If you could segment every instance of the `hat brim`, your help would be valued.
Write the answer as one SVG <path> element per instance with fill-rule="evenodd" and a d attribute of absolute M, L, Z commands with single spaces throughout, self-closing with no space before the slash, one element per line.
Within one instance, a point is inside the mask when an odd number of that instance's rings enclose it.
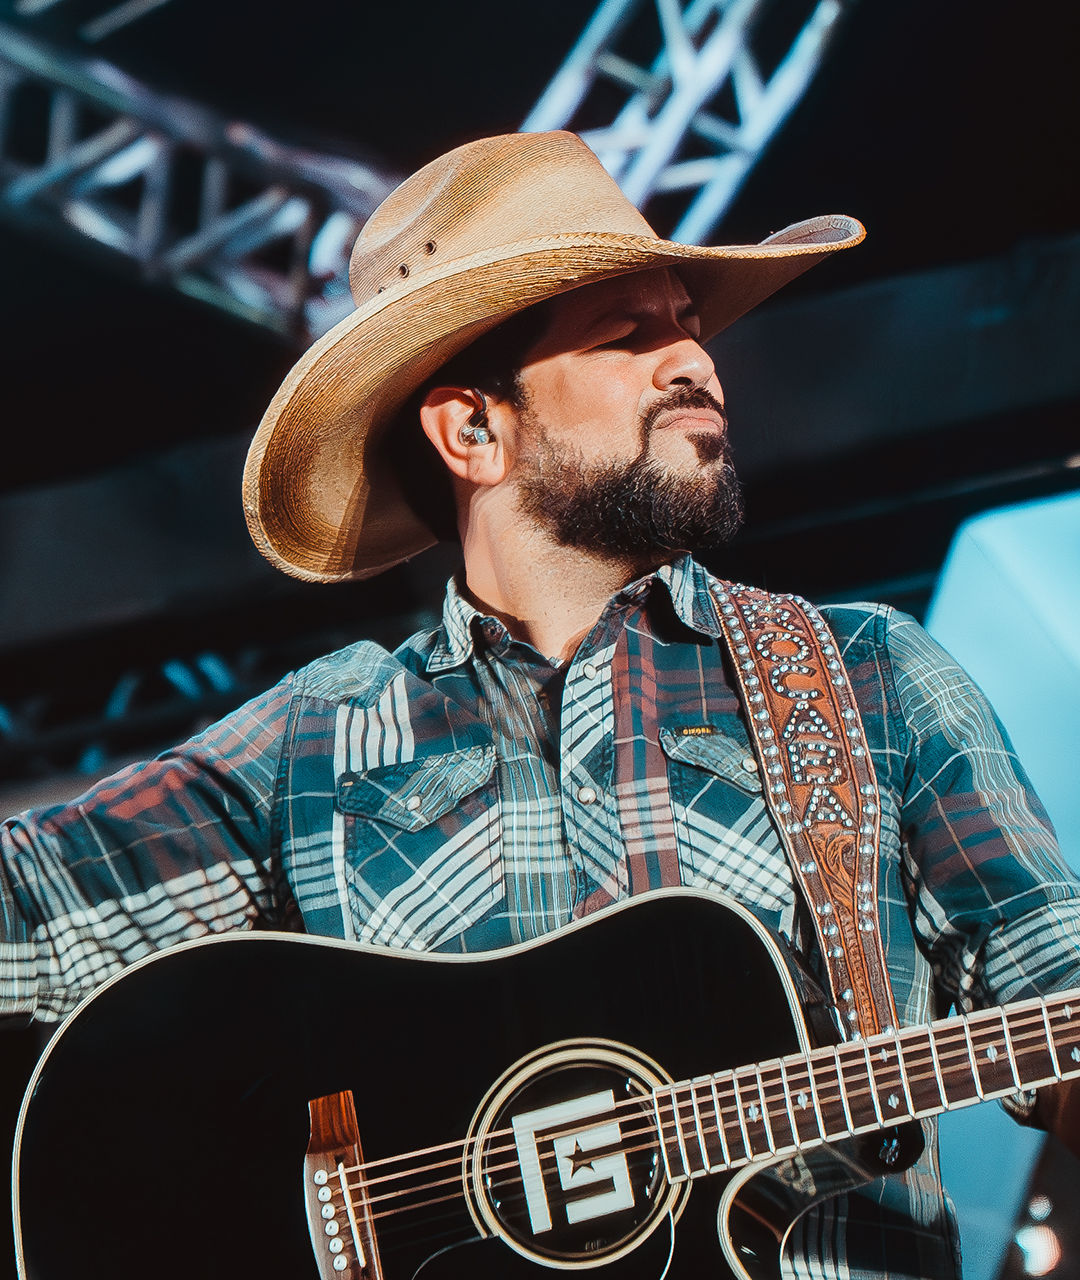
<path fill-rule="evenodd" d="M 483 334 L 525 308 L 573 288 L 621 274 L 666 266 L 677 270 L 696 306 L 706 341 L 825 256 L 858 243 L 866 233 L 855 219 L 833 214 L 795 225 L 758 245 L 712 247 L 682 245 L 652 237 L 607 233 L 565 234 L 498 247 L 401 280 L 361 306 L 318 340 L 294 366 L 268 408 L 252 442 L 244 472 L 244 509 L 251 535 L 260 551 L 285 573 L 308 581 L 333 582 L 370 577 L 434 545 L 440 520 L 415 510 L 385 455 L 385 432 L 408 397 L 443 364 Z"/>

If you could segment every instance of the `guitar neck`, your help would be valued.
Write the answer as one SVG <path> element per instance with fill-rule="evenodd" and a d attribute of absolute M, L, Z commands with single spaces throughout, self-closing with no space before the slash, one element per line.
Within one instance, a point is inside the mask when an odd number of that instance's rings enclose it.
<path fill-rule="evenodd" d="M 1042 999 L 1034 999 L 850 1042 L 656 1089 L 653 1101 L 669 1177 L 673 1182 L 736 1167 L 770 1155 L 787 1153 L 1080 1076 L 1080 990 Z"/>

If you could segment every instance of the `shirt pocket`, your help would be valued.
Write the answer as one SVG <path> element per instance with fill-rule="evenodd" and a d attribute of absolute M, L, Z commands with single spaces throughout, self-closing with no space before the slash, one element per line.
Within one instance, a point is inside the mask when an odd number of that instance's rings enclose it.
<path fill-rule="evenodd" d="M 659 741 L 668 761 L 668 780 L 680 859 L 687 884 L 729 895 L 757 910 L 780 911 L 792 901 L 793 889 L 786 856 L 765 804 L 761 772 L 751 746 L 719 731 L 691 732 L 662 728 Z"/>
<path fill-rule="evenodd" d="M 501 830 L 493 746 L 477 746 L 339 776 L 335 803 L 343 816 L 345 868 L 357 936 L 364 942 L 415 950 L 445 948 L 505 900 L 501 855 Z"/>

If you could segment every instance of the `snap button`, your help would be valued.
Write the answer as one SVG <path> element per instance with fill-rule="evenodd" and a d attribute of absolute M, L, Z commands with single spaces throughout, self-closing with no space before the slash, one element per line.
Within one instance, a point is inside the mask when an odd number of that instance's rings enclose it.
<path fill-rule="evenodd" d="M 578 789 L 577 796 L 580 802 L 584 804 L 593 804 L 597 799 L 597 793 L 591 786 L 583 786 Z"/>
<path fill-rule="evenodd" d="M 421 805 L 421 799 L 418 795 L 414 794 L 409 796 L 405 803 L 405 807 L 410 811 L 415 811 L 419 809 Z"/>
<path fill-rule="evenodd" d="M 748 772 L 756 772 L 758 769 L 758 764 L 755 758 L 748 756 L 742 760 L 742 768 Z"/>
<path fill-rule="evenodd" d="M 593 679 L 597 674 L 597 669 L 592 663 L 586 662 L 583 666 L 582 670 L 584 675 L 589 679 Z"/>

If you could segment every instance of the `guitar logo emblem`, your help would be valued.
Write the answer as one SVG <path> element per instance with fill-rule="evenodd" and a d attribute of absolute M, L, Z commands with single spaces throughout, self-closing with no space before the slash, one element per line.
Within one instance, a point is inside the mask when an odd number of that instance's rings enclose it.
<path fill-rule="evenodd" d="M 663 1223 L 674 1222 L 690 1186 L 672 1183 L 666 1180 L 652 1090 L 667 1082 L 659 1065 L 628 1046 L 604 1040 L 566 1040 L 540 1048 L 513 1064 L 494 1085 L 475 1113 L 464 1155 L 463 1181 L 470 1193 L 470 1210 L 480 1232 L 496 1235 L 525 1258 L 561 1266 L 590 1268 L 626 1255 Z"/>
<path fill-rule="evenodd" d="M 627 1158 L 621 1149 L 622 1137 L 614 1112 L 615 1100 L 612 1090 L 579 1097 L 516 1115 L 512 1118 L 512 1129 L 521 1171 L 531 1230 L 535 1236 L 553 1229 L 552 1204 L 559 1205 L 568 1224 L 576 1224 L 634 1207 L 634 1195 Z"/>

